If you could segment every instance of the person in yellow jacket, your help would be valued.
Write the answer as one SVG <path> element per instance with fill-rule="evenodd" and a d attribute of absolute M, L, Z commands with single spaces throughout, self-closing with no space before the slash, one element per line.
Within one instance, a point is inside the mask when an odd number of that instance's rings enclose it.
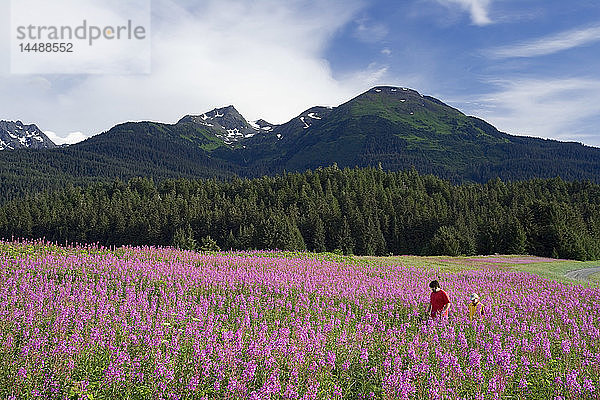
<path fill-rule="evenodd" d="M 479 301 L 479 295 L 475 293 L 473 293 L 470 297 L 471 302 L 469 303 L 468 308 L 468 316 L 470 320 L 472 320 L 479 317 L 484 315 L 484 308 L 483 304 Z"/>

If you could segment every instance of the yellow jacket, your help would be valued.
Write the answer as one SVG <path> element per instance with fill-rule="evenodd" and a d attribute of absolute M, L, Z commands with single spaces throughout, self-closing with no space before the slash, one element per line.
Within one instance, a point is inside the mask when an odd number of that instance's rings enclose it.
<path fill-rule="evenodd" d="M 482 303 L 478 302 L 474 305 L 471 301 L 468 306 L 468 316 L 471 321 L 474 317 L 477 317 L 484 314 L 484 307 Z"/>

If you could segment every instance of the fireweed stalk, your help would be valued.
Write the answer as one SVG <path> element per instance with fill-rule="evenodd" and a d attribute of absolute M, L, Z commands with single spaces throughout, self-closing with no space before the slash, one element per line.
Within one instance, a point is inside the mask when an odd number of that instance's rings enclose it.
<path fill-rule="evenodd" d="M 559 283 L 523 273 L 507 272 L 493 266 L 447 273 L 397 264 L 383 265 L 309 254 L 287 255 L 271 252 L 201 254 L 166 248 L 122 248 L 110 250 L 97 246 L 61 247 L 40 242 L 0 242 L 0 352 L 0 398 L 32 398 L 297 399 L 403 399 L 598 398 L 600 394 L 600 289 Z M 438 276 L 452 297 L 453 308 L 447 323 L 423 319 L 428 297 L 426 283 Z M 485 300 L 489 313 L 483 319 L 469 322 L 464 311 L 470 293 L 477 291 Z"/>

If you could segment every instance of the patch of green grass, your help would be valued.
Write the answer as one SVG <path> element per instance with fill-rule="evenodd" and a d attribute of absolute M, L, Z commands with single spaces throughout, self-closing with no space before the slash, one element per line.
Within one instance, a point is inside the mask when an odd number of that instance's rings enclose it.
<path fill-rule="evenodd" d="M 597 267 L 600 263 L 597 261 L 590 261 L 586 262 L 567 260 L 559 260 L 552 262 L 548 262 L 525 264 L 511 266 L 512 269 L 537 275 L 541 277 L 551 279 L 565 283 L 586 283 L 583 281 L 578 281 L 570 279 L 565 276 L 566 272 L 582 269 Z"/>
<path fill-rule="evenodd" d="M 474 263 L 467 263 L 464 257 L 427 256 L 429 257 L 419 256 L 394 256 L 384 257 L 364 256 L 354 257 L 359 260 L 364 260 L 374 262 L 378 262 L 386 264 L 391 264 L 396 263 L 408 266 L 429 268 L 445 272 L 480 269 L 482 267 Z"/>
<path fill-rule="evenodd" d="M 553 280 L 564 283 L 585 284 L 585 281 L 573 280 L 565 276 L 566 272 L 582 269 L 597 267 L 600 265 L 600 261 L 590 261 L 586 262 L 569 260 L 562 260 L 527 263 L 519 262 L 519 260 L 525 256 L 511 255 L 504 255 L 500 258 L 508 260 L 515 258 L 515 263 L 507 262 L 498 263 L 493 261 L 494 257 L 489 257 L 489 261 L 486 261 L 486 257 L 462 257 L 430 256 L 426 257 L 418 256 L 364 257 L 356 257 L 357 259 L 386 264 L 394 263 L 398 263 L 411 266 L 435 269 L 444 272 L 451 272 L 469 270 L 475 270 L 483 268 L 495 267 L 501 269 L 530 273 L 544 278 Z M 589 280 L 589 284 L 596 285 L 600 284 L 600 273 L 591 276 Z"/>
<path fill-rule="evenodd" d="M 435 132 L 436 134 L 445 135 L 450 135 L 454 133 L 447 121 L 439 121 L 436 115 L 431 115 L 431 112 L 427 111 L 418 111 L 414 114 L 412 119 L 407 119 L 407 123 L 408 122 L 417 129 Z M 464 126 L 464 123 L 459 125 Z"/>
<path fill-rule="evenodd" d="M 165 128 L 163 124 L 157 123 L 151 123 L 150 126 L 154 128 L 158 131 L 164 134 L 167 134 L 167 130 Z"/>
<path fill-rule="evenodd" d="M 600 284 L 600 273 L 598 273 L 591 275 L 589 278 L 590 282 L 593 283 Z"/>
<path fill-rule="evenodd" d="M 394 135 L 403 139 L 408 143 L 407 150 L 414 150 L 419 149 L 430 150 L 434 150 L 445 151 L 445 149 L 441 147 L 439 143 L 428 138 L 418 136 L 414 135 L 403 135 L 398 134 Z"/>
<path fill-rule="evenodd" d="M 200 145 L 200 148 L 204 150 L 209 152 L 221 147 L 222 147 L 222 144 L 211 142 L 212 143 L 207 143 Z"/>

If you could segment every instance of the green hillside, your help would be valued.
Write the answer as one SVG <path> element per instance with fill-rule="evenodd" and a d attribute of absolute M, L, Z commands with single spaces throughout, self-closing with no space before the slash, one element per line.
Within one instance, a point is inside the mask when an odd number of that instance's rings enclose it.
<path fill-rule="evenodd" d="M 414 90 L 390 87 L 377 87 L 332 110 L 326 119 L 320 120 L 308 129 L 297 129 L 292 137 L 273 150 L 271 169 L 276 170 L 302 170 L 336 163 L 340 166 L 381 166 L 387 170 L 402 170 L 413 167 L 421 172 L 430 173 L 459 182 L 466 181 L 483 182 L 496 177 L 511 180 L 560 176 L 566 179 L 588 179 L 597 181 L 600 176 L 600 149 L 587 147 L 580 144 L 514 136 L 503 133 L 484 121 L 464 114 L 432 97 L 422 96 Z"/>

